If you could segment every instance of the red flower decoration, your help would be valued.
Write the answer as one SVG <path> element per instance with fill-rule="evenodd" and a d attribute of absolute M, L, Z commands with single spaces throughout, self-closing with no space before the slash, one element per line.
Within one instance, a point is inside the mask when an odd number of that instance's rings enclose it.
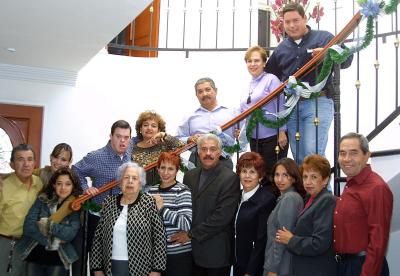
<path fill-rule="evenodd" d="M 310 13 L 310 17 L 316 20 L 317 24 L 321 19 L 321 18 L 324 14 L 324 9 L 325 8 L 321 7 L 320 6 L 318 10 L 318 6 L 315 6 L 313 9 L 313 11 L 311 15 Z"/>

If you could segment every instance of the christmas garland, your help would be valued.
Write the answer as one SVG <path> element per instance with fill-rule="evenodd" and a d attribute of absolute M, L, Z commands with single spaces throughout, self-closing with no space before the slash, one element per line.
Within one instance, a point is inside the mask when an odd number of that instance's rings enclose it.
<path fill-rule="evenodd" d="M 361 8 L 360 13 L 367 18 L 365 36 L 361 39 L 362 43 L 358 46 L 350 48 L 344 48 L 342 52 L 335 49 L 329 48 L 320 72 L 317 78 L 317 83 L 320 83 L 326 79 L 330 74 L 334 63 L 339 64 L 345 62 L 350 55 L 369 46 L 374 36 L 374 21 L 382 11 L 386 14 L 396 12 L 399 0 L 392 0 L 386 5 L 384 1 L 378 2 L 371 0 L 359 0 L 357 1 Z M 270 120 L 265 117 L 261 109 L 256 109 L 251 115 L 246 130 L 248 139 L 250 139 L 251 135 L 258 122 L 264 126 L 270 128 L 278 128 L 286 124 L 289 119 L 293 109 L 282 118 L 275 114 L 278 120 Z M 295 95 L 294 89 L 295 91 L 296 86 L 306 87 L 302 82 L 296 80 L 294 84 L 293 83 L 285 88 L 285 93 L 290 96 L 288 100 Z M 319 98 L 320 92 L 313 92 L 309 94 L 309 99 Z M 292 101 L 296 105 L 298 100 Z"/>
<path fill-rule="evenodd" d="M 85 211 L 89 211 L 96 212 L 96 213 L 100 212 L 102 208 L 101 205 L 98 204 L 92 201 L 87 201 L 82 205 L 81 209 Z"/>

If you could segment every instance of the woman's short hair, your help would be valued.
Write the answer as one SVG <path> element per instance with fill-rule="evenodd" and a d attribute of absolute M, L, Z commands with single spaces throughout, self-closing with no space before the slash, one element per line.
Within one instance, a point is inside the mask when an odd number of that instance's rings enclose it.
<path fill-rule="evenodd" d="M 162 152 L 159 157 L 157 163 L 157 168 L 159 168 L 160 167 L 162 162 L 168 162 L 172 163 L 175 167 L 177 171 L 179 170 L 180 166 L 180 158 L 177 154 L 170 152 Z"/>
<path fill-rule="evenodd" d="M 71 194 L 72 195 L 76 197 L 80 195 L 82 192 L 82 188 L 81 188 L 79 179 L 73 171 L 68 167 L 62 167 L 54 172 L 49 181 L 49 184 L 45 187 L 43 192 L 46 194 L 47 198 L 51 199 L 52 198 L 54 197 L 55 193 L 54 185 L 55 185 L 59 176 L 66 175 L 68 176 L 72 183 L 73 187 Z"/>
<path fill-rule="evenodd" d="M 157 113 L 153 111 L 148 110 L 141 113 L 140 114 L 136 122 L 135 127 L 138 139 L 141 140 L 143 140 L 143 136 L 140 132 L 140 129 L 145 121 L 150 120 L 155 120 L 153 121 L 157 122 L 158 126 L 160 132 L 165 132 L 166 126 L 166 124 L 163 118 Z"/>
<path fill-rule="evenodd" d="M 140 182 L 142 187 L 144 187 L 146 184 L 146 172 L 143 167 L 142 167 L 136 163 L 132 162 L 126 162 L 119 167 L 117 173 L 117 179 L 121 182 L 125 173 L 126 169 L 131 168 L 136 169 L 139 175 Z"/>
<path fill-rule="evenodd" d="M 241 170 L 244 168 L 249 168 L 254 167 L 258 174 L 259 179 L 260 178 L 264 177 L 265 173 L 265 163 L 263 159 L 259 153 L 255 152 L 247 152 L 243 154 L 242 154 L 239 159 L 236 166 L 236 172 L 240 177 Z"/>
<path fill-rule="evenodd" d="M 59 143 L 54 147 L 52 153 L 51 151 L 50 157 L 52 157 L 57 158 L 60 153 L 64 150 L 64 151 L 69 152 L 69 154 L 70 156 L 68 161 L 70 161 L 72 160 L 72 156 L 73 154 L 72 149 L 70 145 L 66 143 Z"/>
<path fill-rule="evenodd" d="M 246 63 L 250 58 L 253 52 L 257 52 L 260 53 L 261 57 L 264 63 L 265 61 L 266 63 L 268 56 L 269 56 L 267 51 L 263 48 L 260 46 L 256 45 L 256 46 L 251 47 L 246 51 L 244 59 Z"/>
<path fill-rule="evenodd" d="M 309 171 L 311 170 L 319 173 L 322 177 L 324 179 L 329 177 L 331 173 L 331 167 L 329 161 L 324 157 L 320 155 L 316 154 L 311 154 L 313 155 L 306 156 L 301 165 L 300 169 L 302 174 L 303 174 L 304 171 Z"/>
<path fill-rule="evenodd" d="M 293 186 L 298 193 L 303 197 L 306 193 L 303 186 L 302 177 L 301 173 L 297 164 L 293 159 L 287 158 L 283 158 L 279 160 L 278 160 L 276 164 L 274 166 L 272 170 L 271 179 L 272 177 L 271 181 L 274 182 L 274 178 L 275 172 L 278 166 L 283 166 L 289 175 L 293 178 L 294 182 L 293 181 Z M 276 185 L 273 185 L 273 189 L 277 189 Z"/>

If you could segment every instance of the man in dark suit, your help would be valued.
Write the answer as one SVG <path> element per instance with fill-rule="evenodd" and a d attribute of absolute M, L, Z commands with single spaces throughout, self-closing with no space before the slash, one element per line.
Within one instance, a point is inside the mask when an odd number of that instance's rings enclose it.
<path fill-rule="evenodd" d="M 233 224 L 234 216 L 240 197 L 240 184 L 238 176 L 229 169 L 220 164 L 219 159 L 222 149 L 222 144 L 219 138 L 213 134 L 206 134 L 197 139 L 197 144 L 199 157 L 202 164 L 202 168 L 196 168 L 186 173 L 183 180 L 184 184 L 188 185 L 192 192 L 192 202 L 193 214 L 192 229 L 188 232 L 181 232 L 170 238 L 176 243 L 184 243 L 191 239 L 193 259 L 193 276 L 226 276 L 230 275 L 230 268 L 232 263 L 233 243 Z"/>

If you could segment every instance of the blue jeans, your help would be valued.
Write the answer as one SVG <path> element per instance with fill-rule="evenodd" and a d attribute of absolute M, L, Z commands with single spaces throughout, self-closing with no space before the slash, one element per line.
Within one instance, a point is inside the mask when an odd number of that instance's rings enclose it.
<path fill-rule="evenodd" d="M 315 99 L 299 101 L 290 118 L 287 125 L 290 146 L 294 160 L 301 164 L 304 158 L 308 155 L 317 153 L 324 157 L 328 138 L 329 130 L 333 117 L 334 112 L 333 101 L 325 96 L 318 97 L 318 117 L 320 122 L 318 126 L 318 151 L 316 151 L 317 140 L 316 137 L 316 127 L 314 123 L 314 120 L 316 116 L 316 104 Z M 297 109 L 299 109 L 299 131 L 300 135 L 299 148 L 299 153 L 296 152 L 296 142 L 295 135 L 297 131 Z"/>

